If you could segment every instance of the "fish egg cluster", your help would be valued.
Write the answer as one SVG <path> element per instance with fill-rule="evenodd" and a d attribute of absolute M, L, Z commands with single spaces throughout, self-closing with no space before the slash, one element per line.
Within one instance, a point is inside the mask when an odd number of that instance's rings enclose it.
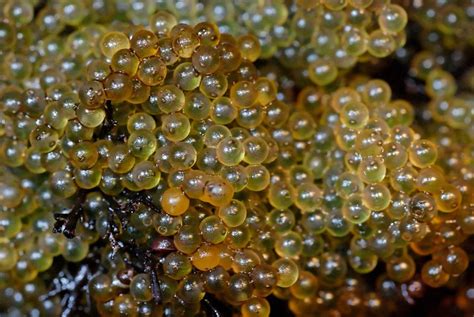
<path fill-rule="evenodd" d="M 0 260 L 0 316 L 227 316 L 262 317 L 278 314 L 304 316 L 391 316 L 414 313 L 430 303 L 423 313 L 433 315 L 466 316 L 474 312 L 474 277 L 470 266 L 474 228 L 474 68 L 469 58 L 472 51 L 472 4 L 461 2 L 406 3 L 386 0 L 234 0 L 137 0 L 115 1 L 89 0 L 6 0 L 0 14 Z"/>

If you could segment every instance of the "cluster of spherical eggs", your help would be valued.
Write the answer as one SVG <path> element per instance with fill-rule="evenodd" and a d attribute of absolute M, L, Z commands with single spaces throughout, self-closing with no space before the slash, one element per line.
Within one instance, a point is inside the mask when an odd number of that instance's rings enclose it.
<path fill-rule="evenodd" d="M 268 314 L 269 305 L 261 296 L 269 294 L 267 289 L 252 296 L 254 288 L 272 288 L 275 284 L 267 285 L 268 279 L 285 287 L 288 279 L 293 279 L 297 271 L 284 271 L 292 263 L 288 260 L 273 261 L 273 266 L 260 266 L 261 258 L 256 252 L 244 247 L 250 242 L 250 227 L 245 224 L 248 206 L 234 198 L 234 193 L 244 190 L 261 191 L 269 185 L 270 173 L 261 163 L 275 160 L 276 149 L 269 146 L 269 141 L 257 129 L 253 136 L 248 130 L 261 125 L 265 117 L 264 108 L 276 97 L 276 90 L 271 81 L 258 77 L 251 62 L 258 57 L 259 45 L 255 38 L 246 35 L 236 39 L 227 35 L 221 35 L 214 25 L 202 22 L 193 28 L 182 23 L 171 28 L 167 23 L 172 16 L 162 13 L 155 16 L 153 22 L 164 30 L 160 39 L 156 36 L 160 31 L 139 30 L 131 36 L 130 52 L 137 52 L 135 41 L 150 48 L 153 54 L 166 48 L 165 42 L 169 43 L 170 52 L 161 52 L 154 58 L 160 62 L 172 53 L 167 66 L 173 65 L 173 73 L 163 85 L 166 75 L 160 75 L 160 81 L 152 82 L 144 100 L 140 100 L 142 112 L 137 112 L 128 118 L 126 125 L 128 131 L 127 144 L 120 145 L 125 154 L 110 152 L 107 165 L 114 173 L 123 174 L 119 188 L 100 183 L 102 191 L 112 195 L 117 194 L 125 187 L 133 191 L 159 187 L 159 203 L 163 211 L 146 224 L 152 235 L 171 236 L 177 251 L 169 253 L 162 262 L 165 281 L 160 281 L 176 291 L 168 300 L 174 302 L 167 309 L 186 309 L 189 315 L 199 311 L 199 302 L 204 295 L 204 282 L 208 279 L 206 288 L 208 292 L 226 294 L 227 301 L 243 303 L 242 312 L 255 310 L 261 314 Z M 140 274 L 131 281 L 130 292 L 135 301 L 151 301 L 150 279 Z M 109 95 L 107 82 L 97 90 L 90 81 L 81 91 L 84 101 L 95 100 L 98 95 L 114 101 Z M 110 47 L 116 43 L 113 36 L 121 33 L 107 33 L 101 42 L 102 47 Z M 146 283 L 146 295 L 135 294 L 135 283 Z M 111 303 L 110 297 L 96 296 L 103 304 L 104 315 Z M 112 70 L 115 58 L 122 51 L 117 47 L 111 57 Z M 123 308 L 121 296 L 113 306 L 114 310 Z M 137 66 L 137 79 L 148 86 L 140 75 L 140 66 Z M 136 40 L 143 32 L 153 39 Z M 250 274 L 259 274 L 260 270 L 264 272 L 261 277 L 250 278 Z M 235 273 L 231 277 L 227 271 L 232 264 Z M 103 289 L 92 281 L 91 288 Z M 151 57 L 143 57 L 140 65 Z M 157 128 L 155 118 L 162 122 Z M 166 181 L 158 184 L 166 174 Z M 129 38 L 121 36 L 127 44 Z M 127 309 L 133 309 L 133 301 Z"/>
<path fill-rule="evenodd" d="M 24 262 L 28 264 L 28 277 L 20 279 L 18 274 L 4 274 L 5 281 L 29 282 L 52 265 L 52 257 L 61 254 L 69 262 L 81 262 L 88 254 L 88 245 L 107 233 L 108 225 L 101 227 L 107 209 L 100 203 L 102 195 L 88 194 L 81 209 L 96 222 L 92 228 L 80 225 L 76 231 L 77 237 L 66 242 L 49 237 L 56 250 L 46 254 L 42 245 L 28 245 L 39 250 L 32 265 L 27 259 L 18 261 L 18 253 L 30 254 L 15 245 L 20 229 L 26 236 L 30 228 L 20 222 L 22 208 L 41 216 L 39 232 L 52 231 L 52 212 L 74 206 L 74 197 L 86 190 L 99 189 L 104 195 L 117 196 L 125 189 L 136 191 L 153 189 L 163 212 L 154 216 L 150 223 L 150 210 L 139 209 L 131 218 L 122 238 L 145 244 L 156 236 L 172 236 L 177 252 L 168 254 L 163 263 L 164 275 L 159 287 L 174 286 L 178 296 L 170 295 L 176 308 L 179 302 L 192 314 L 188 306 L 198 304 L 204 293 L 202 276 L 190 269 L 208 271 L 222 263 L 209 278 L 217 278 L 216 293 L 228 289 L 230 300 L 247 303 L 242 306 L 243 312 L 268 314 L 268 303 L 259 297 L 268 295 L 276 285 L 287 287 L 297 278 L 297 266 L 292 260 L 274 259 L 272 266 L 261 264 L 260 255 L 245 247 L 250 240 L 250 227 L 243 222 L 248 219 L 247 206 L 234 198 L 234 191 L 263 191 L 270 183 L 270 173 L 263 163 L 268 164 L 276 159 L 277 148 L 265 128 L 257 129 L 266 119 L 269 125 L 284 123 L 289 115 L 289 107 L 276 101 L 276 88 L 270 80 L 259 77 L 252 63 L 259 55 L 259 43 L 253 36 L 242 36 L 235 40 L 231 35 L 220 34 L 215 25 L 203 22 L 193 27 L 176 23 L 173 16 L 163 12 L 152 17 L 152 30 L 140 29 L 129 35 L 119 32 L 107 32 L 102 36 L 99 45 L 104 58 L 88 62 L 81 84 L 47 82 L 42 89 L 22 89 L 13 85 L 2 90 L 2 156 L 5 166 L 22 171 L 21 179 L 6 170 L 2 177 L 2 203 L 10 212 L 1 224 L 7 240 L 2 245 L 2 273 Z M 150 301 L 150 291 L 143 274 L 132 279 L 130 295 L 116 293 L 115 285 L 107 288 L 103 277 L 99 275 L 90 285 L 92 297 L 103 305 L 97 308 L 106 315 L 111 304 L 116 313 L 137 314 L 135 302 Z M 227 274 L 232 248 L 238 250 L 234 260 L 240 257 L 228 282 L 219 274 Z M 135 292 L 135 283 L 141 283 L 143 294 Z M 254 286 L 263 290 L 251 298 Z M 39 207 L 41 199 L 53 201 Z M 274 104 L 267 116 L 266 109 L 273 100 Z M 46 175 L 37 180 L 29 181 L 35 175 Z M 110 270 L 109 274 L 114 276 L 118 272 Z M 42 266 L 35 270 L 38 260 Z M 20 301 L 11 306 L 22 306 Z M 113 117 L 105 118 L 112 111 Z"/>
<path fill-rule="evenodd" d="M 455 81 L 452 75 L 442 70 L 426 67 L 422 72 L 426 91 L 431 100 L 429 101 L 425 111 L 431 119 L 420 131 L 426 135 L 436 144 L 439 154 L 438 164 L 445 170 L 443 177 L 458 189 L 462 196 L 462 202 L 456 210 L 444 216 L 441 222 L 431 224 L 430 240 L 443 241 L 459 246 L 448 248 L 449 252 L 456 253 L 450 258 L 444 258 L 459 268 L 464 264 L 461 248 L 469 248 L 470 241 L 469 237 L 473 234 L 474 204 L 474 183 L 473 144 L 474 136 L 472 123 L 474 111 L 472 77 L 472 69 L 468 69 L 463 76 L 464 80 Z M 469 304 L 472 300 L 472 277 L 470 272 L 456 278 L 457 268 L 454 273 L 455 279 L 453 283 L 457 290 L 456 294 L 446 297 L 446 303 L 439 309 L 450 310 L 461 315 L 472 313 L 473 307 Z M 427 284 L 435 287 L 446 282 L 447 278 L 441 271 L 439 254 L 444 254 L 435 243 L 421 244 L 421 254 L 432 253 L 432 259 L 425 263 L 423 269 L 426 274 L 431 272 L 432 278 L 437 274 L 437 279 Z M 449 273 L 446 265 L 442 264 L 443 271 Z M 469 258 L 470 254 L 469 249 L 465 249 Z"/>
<path fill-rule="evenodd" d="M 0 217 L 0 286 L 2 299 L 1 310 L 16 315 L 22 315 L 29 311 L 41 314 L 59 315 L 61 311 L 60 297 L 56 293 L 48 297 L 49 285 L 39 276 L 44 272 L 48 271 L 53 266 L 54 258 L 60 256 L 69 262 L 79 262 L 87 256 L 89 244 L 97 240 L 98 236 L 93 234 L 66 240 L 64 236 L 53 233 L 54 224 L 52 194 L 46 177 L 40 177 L 22 168 L 22 162 L 5 161 L 1 168 L 0 187 L 2 211 Z M 11 138 L 7 133 L 1 137 L 2 158 L 11 158 L 10 154 L 21 159 L 25 154 L 25 148 L 17 145 L 23 142 L 21 134 L 17 134 L 17 140 Z M 72 203 L 65 201 L 61 201 L 62 207 L 67 209 Z M 82 232 L 82 226 L 77 232 Z M 13 129 L 12 125 L 7 128 Z"/>
<path fill-rule="evenodd" d="M 470 33 L 474 26 L 472 9 L 473 9 L 472 3 L 466 3 L 448 2 L 444 3 L 436 2 L 429 2 L 423 3 L 413 3 L 410 12 L 411 18 L 416 22 L 420 24 L 422 28 L 420 35 L 420 42 L 427 48 L 440 46 L 451 49 L 461 46 L 468 47 L 474 45 L 474 39 Z M 462 39 L 462 43 L 460 43 L 459 39 Z"/>
<path fill-rule="evenodd" d="M 429 70 L 436 68 L 442 68 L 455 74 L 463 73 L 470 57 L 472 48 L 474 44 L 474 39 L 472 32 L 474 25 L 473 12 L 474 12 L 472 3 L 448 2 L 444 3 L 427 1 L 429 2 L 413 2 L 407 9 L 408 14 L 413 26 L 417 31 L 412 33 L 412 37 L 423 50 L 419 50 L 411 60 L 413 71 L 411 75 L 420 78 L 424 80 Z"/>
<path fill-rule="evenodd" d="M 323 213 L 303 213 L 300 226 L 313 233 L 321 229 L 335 237 L 351 237 L 350 241 L 333 242 L 346 252 L 346 259 L 337 253 L 327 254 L 317 259 L 303 259 L 301 266 L 315 271 L 320 283 L 328 289 L 334 289 L 334 285 L 344 284 L 348 267 L 360 274 L 368 273 L 376 267 L 378 260 L 385 262 L 387 278 L 400 283 L 405 283 L 412 279 L 416 273 L 415 258 L 432 255 L 432 259 L 422 264 L 419 269 L 422 281 L 433 288 L 447 284 L 450 275 L 456 277 L 467 269 L 469 260 L 466 252 L 458 246 L 471 234 L 472 200 L 472 171 L 465 176 L 467 182 L 457 182 L 451 178 L 445 178 L 443 170 L 435 165 L 437 158 L 437 146 L 428 140 L 419 139 L 410 127 L 413 119 L 413 107 L 403 100 L 390 101 L 390 89 L 383 81 L 373 80 L 360 86 L 356 81 L 353 88 L 340 88 L 333 93 L 329 102 L 339 117 L 339 124 L 334 124 L 336 141 L 339 148 L 330 156 L 334 162 L 337 151 L 343 150 L 343 168 L 322 161 L 321 155 L 313 161 L 323 182 Z M 313 298 L 292 294 L 297 299 L 290 300 L 290 306 L 295 313 L 304 315 L 322 309 L 318 302 L 325 302 L 322 293 Z M 359 296 L 356 301 L 361 305 L 365 300 Z M 329 121 L 331 115 L 327 114 L 322 117 Z M 327 263 L 322 260 L 332 256 Z M 291 298 L 290 293 L 281 298 Z M 340 303 L 336 300 L 332 300 L 333 305 Z M 331 277 L 328 281 L 325 274 Z"/>
<path fill-rule="evenodd" d="M 149 24 L 149 29 L 119 23 L 105 26 L 83 23 L 90 13 L 81 1 L 67 1 L 45 8 L 34 18 L 32 2 L 15 0 L 6 7 L 0 40 L 6 56 L 3 62 L 7 85 L 1 91 L 0 136 L 1 160 L 0 185 L 2 212 L 0 220 L 0 286 L 8 311 L 20 314 L 31 309 L 57 316 L 61 307 L 58 294 L 47 296 L 48 289 L 39 274 L 51 268 L 55 256 L 61 255 L 68 262 L 86 262 L 90 245 L 110 235 L 109 196 L 125 202 L 122 191 L 145 192 L 161 210 L 157 212 L 138 202 L 118 238 L 141 249 L 152 249 L 163 237 L 172 242 L 173 250 L 158 258 L 157 277 L 160 297 L 159 305 L 154 297 L 152 273 L 132 268 L 127 253 L 107 246 L 100 251 L 100 272 L 90 280 L 88 289 L 101 315 L 195 315 L 206 292 L 229 304 L 239 307 L 243 316 L 267 316 L 270 308 L 265 298 L 271 294 L 288 301 L 292 311 L 298 315 L 324 311 L 348 313 L 356 301 L 369 312 L 380 312 L 383 288 L 358 296 L 366 286 L 351 277 L 351 270 L 362 275 L 373 271 L 379 262 L 385 262 L 387 280 L 403 283 L 411 281 L 416 271 L 415 258 L 424 258 L 418 270 L 425 285 L 440 287 L 467 269 L 467 253 L 459 246 L 472 232 L 472 178 L 459 183 L 434 164 L 442 160 L 452 173 L 471 170 L 456 168 L 450 155 L 439 153 L 434 141 L 423 140 L 410 128 L 414 118 L 414 107 L 403 100 L 391 100 L 390 87 L 382 80 L 356 81 L 329 94 L 311 85 L 300 92 L 292 105 L 278 100 L 276 83 L 260 75 L 253 63 L 261 56 L 276 54 L 290 68 L 293 52 L 276 49 L 288 47 L 293 36 L 303 43 L 315 36 L 314 43 L 301 50 L 312 63 L 307 75 L 317 85 L 325 85 L 337 78 L 337 42 L 354 45 L 354 56 L 372 55 L 381 58 L 403 43 L 404 11 L 399 6 L 357 1 L 345 2 L 326 1 L 314 8 L 314 1 L 299 1 L 290 9 L 276 1 L 262 5 L 245 2 L 210 1 L 205 5 L 182 1 L 159 3 L 133 1 L 117 8 L 96 5 L 95 22 L 111 21 L 117 11 L 138 24 Z M 472 127 L 472 104 L 454 98 L 454 79 L 447 73 L 437 70 L 425 75 L 433 116 L 455 130 Z M 190 26 L 177 21 L 199 19 L 199 9 L 209 15 L 236 10 L 247 10 L 244 25 L 259 36 L 243 35 L 236 38 L 220 32 L 216 25 L 205 22 Z M 82 204 L 84 218 L 94 221 L 77 224 L 75 239 L 68 239 L 53 233 L 53 213 L 73 209 L 78 195 L 88 191 Z M 243 33 L 237 22 L 233 29 L 228 18 L 208 17 L 233 34 Z M 299 28 L 309 24 L 330 23 L 314 34 Z M 149 16 L 159 6 L 174 6 L 178 19 L 164 11 Z M 65 28 L 81 26 L 65 39 L 59 35 Z M 381 30 L 365 33 L 369 24 L 377 24 Z M 289 16 L 300 17 L 302 22 L 290 22 Z M 340 25 L 353 20 L 347 30 Z"/>
<path fill-rule="evenodd" d="M 404 30 L 407 23 L 407 14 L 401 6 L 389 2 L 373 1 L 295 1 L 288 4 L 283 1 L 241 1 L 229 2 L 217 0 L 207 2 L 203 5 L 197 5 L 192 1 L 165 2 L 160 5 L 160 9 L 172 11 L 180 21 L 198 21 L 202 19 L 216 23 L 223 31 L 233 34 L 253 33 L 259 40 L 262 48 L 261 58 L 277 57 L 281 63 L 290 69 L 300 81 L 304 79 L 304 83 L 313 82 L 318 85 L 326 85 L 334 81 L 339 73 L 351 68 L 359 61 L 366 61 L 374 57 L 379 58 L 388 56 L 404 45 L 406 40 Z"/>
<path fill-rule="evenodd" d="M 30 312 L 43 315 L 59 316 L 62 310 L 61 303 L 61 293 L 49 294 L 50 286 L 42 276 L 51 270 L 57 262 L 57 257 L 61 257 L 67 262 L 76 263 L 84 259 L 89 253 L 89 244 L 97 241 L 98 235 L 86 233 L 72 239 L 67 239 L 63 236 L 53 232 L 54 219 L 52 211 L 54 207 L 51 201 L 52 197 L 47 180 L 43 177 L 39 180 L 36 175 L 22 171 L 15 169 L 15 175 L 3 168 L 0 180 L 0 188 L 2 195 L 2 201 L 0 248 L 0 292 L 2 299 L 0 306 L 0 310 L 19 317 Z M 65 209 L 72 205 L 68 202 L 61 201 L 62 205 Z M 82 233 L 84 228 L 80 226 L 77 231 Z M 11 194 L 19 196 L 13 198 Z"/>
<path fill-rule="evenodd" d="M 405 44 L 405 27 L 407 23 L 407 14 L 401 6 L 385 1 L 296 1 L 288 3 L 281 0 L 265 1 L 256 1 L 241 0 L 232 2 L 219 0 L 207 1 L 202 3 L 195 0 L 169 1 L 155 1 L 133 0 L 103 4 L 101 1 L 92 1 L 93 12 L 78 0 L 73 1 L 62 1 L 40 12 L 36 22 L 39 24 L 38 32 L 54 34 L 60 33 L 67 26 L 77 26 L 91 18 L 93 22 L 106 23 L 118 19 L 138 25 L 148 25 L 150 15 L 157 10 L 167 10 L 176 16 L 177 22 L 194 23 L 205 21 L 216 23 L 221 31 L 237 36 L 249 33 L 254 34 L 259 40 L 261 47 L 260 58 L 270 58 L 276 56 L 284 66 L 288 66 L 300 81 L 304 79 L 304 83 L 313 82 L 318 85 L 326 85 L 334 81 L 340 72 L 344 73 L 359 61 L 365 61 L 390 55 Z M 5 8 L 5 15 L 13 21 L 20 23 L 21 41 L 29 43 L 34 37 L 31 30 L 24 27 L 33 17 L 33 4 L 26 1 L 18 1 Z M 98 25 L 90 24 L 87 28 L 81 29 L 68 35 L 66 44 L 77 53 L 87 53 L 91 50 L 90 43 L 97 39 Z M 15 31 L 6 22 L 2 28 L 6 31 L 0 41 L 6 47 L 13 47 Z M 46 39 L 45 50 L 55 46 L 65 47 L 64 43 L 57 43 L 53 36 Z M 25 56 L 16 56 L 11 59 L 23 68 L 28 68 Z M 24 74 L 29 69 L 22 69 Z M 73 64 L 82 62 L 75 60 Z M 77 70 L 81 67 L 72 67 Z"/>
<path fill-rule="evenodd" d="M 1 294 L 0 311 L 16 316 L 29 314 L 57 316 L 61 314 L 61 294 L 48 294 L 50 287 L 44 277 L 56 261 L 55 257 L 61 256 L 67 262 L 79 262 L 88 255 L 88 245 L 98 239 L 96 235 L 79 234 L 77 238 L 66 240 L 63 235 L 53 234 L 53 211 L 63 207 L 66 211 L 73 202 L 55 198 L 52 194 L 45 172 L 51 172 L 63 169 L 67 162 L 60 151 L 46 152 L 31 148 L 28 139 L 34 129 L 46 122 L 64 122 L 64 111 L 78 103 L 74 82 L 82 73 L 81 67 L 84 56 L 71 54 L 71 43 L 56 35 L 67 25 L 63 22 L 58 24 L 58 12 L 47 6 L 37 15 L 33 12 L 39 1 L 7 1 L 1 13 L 0 32 L 2 72 L 0 126 L 1 169 L 0 174 L 0 223 L 0 286 Z M 55 129 L 38 130 L 39 134 L 52 132 L 51 140 L 57 138 Z M 74 19 L 67 19 L 71 26 L 75 24 Z M 82 232 L 83 226 L 79 225 L 76 232 Z M 63 7 L 69 3 L 63 2 L 59 6 Z"/>

